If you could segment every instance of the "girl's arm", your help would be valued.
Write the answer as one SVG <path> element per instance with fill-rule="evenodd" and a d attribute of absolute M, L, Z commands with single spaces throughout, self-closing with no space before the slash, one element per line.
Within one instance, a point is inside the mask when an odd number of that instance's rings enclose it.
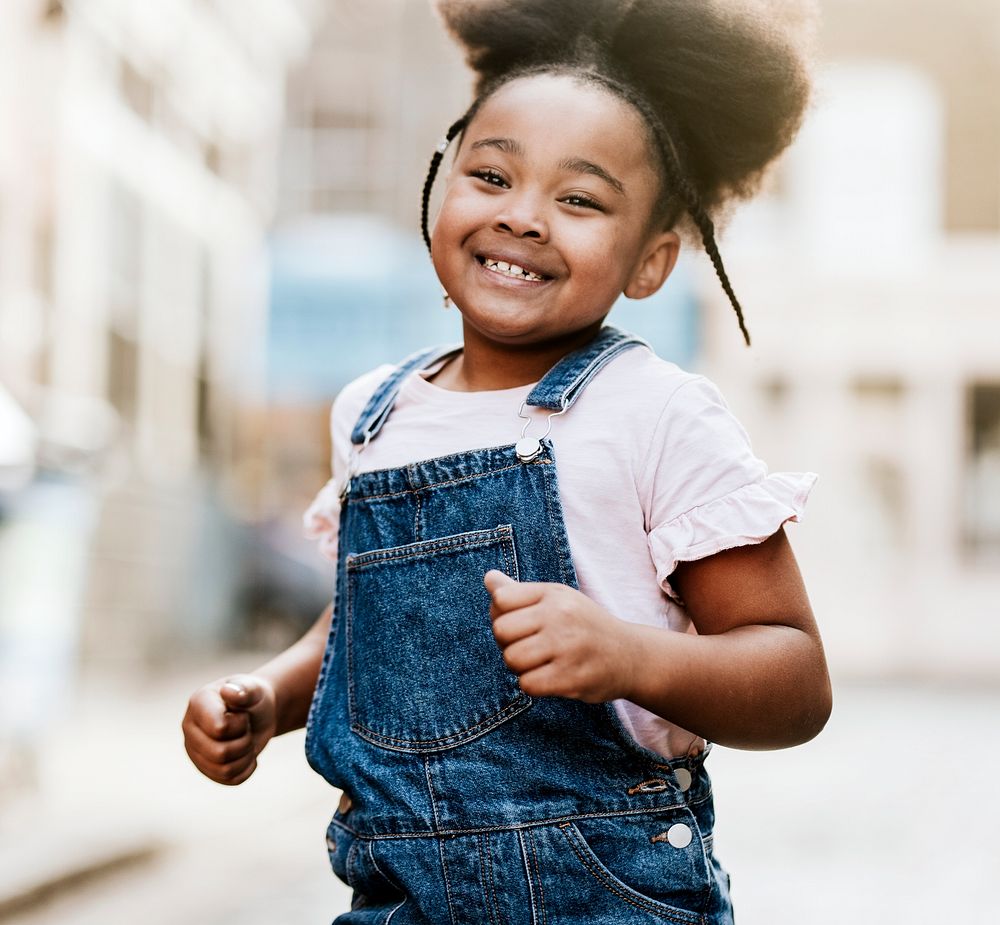
<path fill-rule="evenodd" d="M 226 676 L 203 686 L 191 696 L 182 724 L 186 750 L 193 763 L 203 774 L 220 783 L 234 785 L 245 781 L 255 770 L 257 757 L 272 737 L 304 726 L 318 675 L 332 616 L 332 603 L 323 612 L 311 628 L 296 643 L 252 673 Z"/>
<path fill-rule="evenodd" d="M 678 566 L 671 580 L 684 599 L 698 636 L 620 620 L 575 589 L 553 584 L 515 583 L 498 572 L 488 573 L 486 584 L 493 597 L 494 633 L 510 668 L 518 674 L 522 689 L 532 696 L 564 696 L 594 702 L 625 698 L 708 740 L 733 747 L 766 749 L 797 745 L 814 737 L 823 727 L 831 711 L 832 695 L 823 649 L 794 555 L 782 529 L 760 544 L 739 547 Z"/>
<path fill-rule="evenodd" d="M 807 742 L 821 731 L 832 710 L 831 686 L 821 640 L 792 549 L 782 529 L 760 544 L 742 546 L 678 566 L 672 578 L 699 635 L 675 633 L 644 625 L 630 624 L 632 665 L 626 698 L 718 744 L 744 748 L 778 748 Z"/>

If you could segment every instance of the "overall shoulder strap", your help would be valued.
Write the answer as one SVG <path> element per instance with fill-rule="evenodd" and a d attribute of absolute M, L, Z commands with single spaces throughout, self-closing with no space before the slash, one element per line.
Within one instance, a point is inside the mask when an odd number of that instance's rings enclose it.
<path fill-rule="evenodd" d="M 526 400 L 527 404 L 556 412 L 568 410 L 590 382 L 605 365 L 621 353 L 636 346 L 649 346 L 645 341 L 638 337 L 611 326 L 604 326 L 594 340 L 563 358 L 539 381 Z"/>
<path fill-rule="evenodd" d="M 352 445 L 365 445 L 378 434 L 391 412 L 404 380 L 411 372 L 428 368 L 447 356 L 461 350 L 461 345 L 439 346 L 421 349 L 404 359 L 375 390 L 359 416 L 351 435 Z"/>

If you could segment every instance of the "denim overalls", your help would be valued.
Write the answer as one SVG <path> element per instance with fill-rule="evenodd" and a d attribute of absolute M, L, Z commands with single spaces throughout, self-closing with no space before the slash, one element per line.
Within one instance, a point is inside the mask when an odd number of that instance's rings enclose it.
<path fill-rule="evenodd" d="M 712 856 L 712 794 L 701 756 L 668 759 L 639 745 L 624 728 L 611 704 L 524 695 L 492 635 L 484 573 L 497 568 L 516 579 L 578 586 L 561 511 L 553 444 L 524 434 L 514 445 L 480 449 L 352 476 L 345 487 L 340 522 L 335 611 L 306 730 L 307 760 L 344 795 L 327 831 L 331 867 L 354 890 L 352 910 L 336 918 L 336 923 L 391 923 L 395 925 L 612 925 L 616 923 L 732 923 L 727 875 Z M 593 342 L 559 361 L 531 392 L 526 404 L 565 414 L 606 362 L 642 341 L 606 326 Z M 456 350 L 427 350 L 404 361 L 374 393 L 351 434 L 356 453 L 380 434 L 405 377 Z M 517 409 L 511 408 L 512 437 L 516 437 Z"/>

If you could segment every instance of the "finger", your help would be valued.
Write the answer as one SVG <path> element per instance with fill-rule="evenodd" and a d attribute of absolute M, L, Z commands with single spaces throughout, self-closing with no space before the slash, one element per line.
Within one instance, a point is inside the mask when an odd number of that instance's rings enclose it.
<path fill-rule="evenodd" d="M 520 676 L 532 671 L 550 662 L 552 655 L 547 644 L 543 638 L 536 634 L 514 642 L 503 650 L 503 658 L 505 662 L 512 671 Z"/>
<path fill-rule="evenodd" d="M 252 756 L 223 765 L 202 765 L 195 761 L 196 766 L 201 773 L 215 782 L 226 785 L 236 785 L 247 779 L 256 767 L 256 758 Z"/>
<path fill-rule="evenodd" d="M 507 585 L 516 584 L 515 580 L 500 570 L 494 569 L 486 572 L 484 576 L 484 584 L 489 593 L 493 595 L 496 590 Z"/>
<path fill-rule="evenodd" d="M 262 686 L 257 679 L 250 675 L 237 675 L 226 679 L 219 689 L 219 693 L 229 710 L 250 710 L 262 700 L 264 692 Z"/>
<path fill-rule="evenodd" d="M 518 682 L 522 691 L 532 697 L 553 696 L 567 696 L 564 692 L 564 687 L 560 682 L 559 672 L 554 662 L 549 662 L 540 666 L 527 671 L 518 678 Z"/>
<path fill-rule="evenodd" d="M 547 583 L 531 582 L 511 582 L 497 587 L 491 592 L 492 601 L 491 614 L 498 616 L 504 612 L 529 606 L 540 601 L 548 587 Z"/>
<path fill-rule="evenodd" d="M 219 781 L 221 783 L 231 786 L 239 785 L 249 778 L 255 771 L 257 767 L 257 763 L 254 759 L 243 771 L 230 778 Z"/>
<path fill-rule="evenodd" d="M 493 633 L 500 647 L 505 647 L 518 640 L 532 635 L 538 632 L 542 626 L 537 608 L 530 607 L 501 614 L 495 617 L 492 624 Z"/>
<path fill-rule="evenodd" d="M 215 690 L 206 688 L 193 695 L 189 703 L 182 725 L 185 730 L 191 725 L 203 730 L 211 737 L 220 740 L 240 737 L 248 730 L 249 718 L 244 714 L 238 714 L 227 711 L 224 702 Z"/>
<path fill-rule="evenodd" d="M 239 738 L 221 741 L 213 739 L 199 729 L 195 728 L 185 734 L 185 744 L 189 752 L 196 752 L 204 761 L 217 765 L 223 765 L 243 758 L 250 754 L 254 748 L 253 736 L 245 735 Z"/>

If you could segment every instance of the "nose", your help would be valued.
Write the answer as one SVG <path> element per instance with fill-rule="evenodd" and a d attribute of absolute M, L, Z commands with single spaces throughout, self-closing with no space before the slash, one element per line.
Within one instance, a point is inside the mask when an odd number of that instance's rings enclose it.
<path fill-rule="evenodd" d="M 538 197 L 525 194 L 520 196 L 514 195 L 505 196 L 503 204 L 494 219 L 494 228 L 518 237 L 531 238 L 543 242 L 548 239 L 548 224 Z"/>

